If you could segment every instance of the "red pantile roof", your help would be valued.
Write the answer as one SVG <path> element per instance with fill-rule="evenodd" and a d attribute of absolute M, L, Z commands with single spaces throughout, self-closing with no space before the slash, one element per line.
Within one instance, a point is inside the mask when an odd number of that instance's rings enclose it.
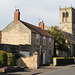
<path fill-rule="evenodd" d="M 32 32 L 38 33 L 44 36 L 50 37 L 54 39 L 54 37 L 52 36 L 46 31 L 36 26 L 35 26 L 23 21 L 19 21 L 22 23 L 26 26 L 32 30 Z"/>

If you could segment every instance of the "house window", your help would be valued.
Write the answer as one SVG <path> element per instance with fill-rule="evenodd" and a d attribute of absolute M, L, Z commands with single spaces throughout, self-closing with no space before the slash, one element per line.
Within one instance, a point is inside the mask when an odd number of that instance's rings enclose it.
<path fill-rule="evenodd" d="M 49 38 L 49 47 L 51 47 L 51 38 Z"/>
<path fill-rule="evenodd" d="M 47 37 L 43 36 L 43 45 L 46 45 L 46 38 Z"/>
<path fill-rule="evenodd" d="M 49 50 L 49 54 L 51 54 L 51 50 Z"/>
<path fill-rule="evenodd" d="M 36 44 L 40 44 L 40 35 L 38 34 L 36 34 Z"/>
<path fill-rule="evenodd" d="M 29 52 L 24 51 L 20 51 L 20 54 L 23 56 L 30 56 L 29 53 Z"/>

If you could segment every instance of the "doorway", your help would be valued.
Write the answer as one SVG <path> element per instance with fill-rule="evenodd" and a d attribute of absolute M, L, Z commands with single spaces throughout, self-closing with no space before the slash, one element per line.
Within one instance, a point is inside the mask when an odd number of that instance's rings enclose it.
<path fill-rule="evenodd" d="M 43 58 L 42 62 L 43 60 L 42 64 L 45 64 L 45 54 L 46 54 L 44 50 L 43 54 Z"/>

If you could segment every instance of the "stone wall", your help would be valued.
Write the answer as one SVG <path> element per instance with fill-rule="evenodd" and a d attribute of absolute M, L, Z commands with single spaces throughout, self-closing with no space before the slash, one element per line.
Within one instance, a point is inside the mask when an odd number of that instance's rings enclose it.
<path fill-rule="evenodd" d="M 45 31 L 46 30 L 50 30 L 50 27 L 46 26 L 44 26 Z"/>
<path fill-rule="evenodd" d="M 66 32 L 72 34 L 72 8 L 71 7 L 67 8 L 66 7 L 64 8 L 60 8 L 59 11 L 59 25 L 61 26 L 59 26 L 61 30 Z M 66 17 L 68 18 L 64 17 L 65 20 L 63 22 L 63 12 L 66 14 L 66 12 L 70 13 L 68 15 L 70 16 Z M 66 20 L 67 18 L 67 22 Z M 65 16 L 66 16 L 67 15 L 65 15 Z"/>
<path fill-rule="evenodd" d="M 43 62 L 43 54 L 44 50 L 46 54 L 45 55 L 45 64 L 50 63 L 49 59 L 50 61 L 50 57 L 51 59 L 52 57 L 54 53 L 53 54 L 54 48 L 54 39 L 52 39 L 52 43 L 50 48 L 49 43 L 49 37 L 46 37 L 46 45 L 43 45 L 43 37 L 44 36 L 40 35 L 40 44 L 36 44 L 36 34 L 34 33 L 32 33 L 32 41 L 31 39 L 32 43 L 31 41 L 32 46 L 32 50 L 31 53 L 35 53 L 33 52 L 37 51 L 39 56 L 38 55 L 39 59 L 40 66 Z M 51 54 L 49 54 L 49 49 L 51 52 Z M 41 55 L 40 52 L 40 48 L 41 50 Z"/>
<path fill-rule="evenodd" d="M 39 33 L 38 33 L 40 36 L 39 40 L 40 38 L 40 44 L 36 44 L 36 33 L 35 33 L 31 30 L 28 28 L 23 24 L 19 21 L 15 21 L 11 22 L 3 31 L 2 29 L 2 39 L 1 44 L 7 44 L 20 46 L 18 47 L 18 51 L 21 51 L 19 50 L 24 51 L 29 51 L 31 56 L 32 54 L 33 56 L 33 54 L 36 50 L 38 53 L 38 57 L 40 65 L 42 64 L 43 60 L 43 54 L 45 51 L 45 64 L 49 63 L 49 58 L 53 56 L 50 55 L 53 55 L 54 41 L 52 41 L 52 44 L 50 48 L 49 45 L 49 37 L 46 36 L 46 45 L 43 45 L 43 35 L 42 35 Z M 51 54 L 49 54 L 49 49 L 51 52 Z M 53 38 L 52 40 L 54 40 Z M 41 52 L 40 50 L 41 48 Z M 27 46 L 28 45 L 30 46 Z"/>
<path fill-rule="evenodd" d="M 31 69 L 37 69 L 39 67 L 38 58 L 38 53 L 36 52 L 34 52 L 33 56 L 23 57 L 19 58 L 17 61 L 17 65 L 21 67 L 27 67 Z"/>
<path fill-rule="evenodd" d="M 74 61 L 74 57 L 68 57 L 66 58 L 62 57 L 57 57 L 53 58 L 53 65 L 56 66 L 64 65 L 73 64 L 75 63 Z"/>
<path fill-rule="evenodd" d="M 64 8 L 60 8 L 59 11 L 59 26 L 60 24 L 59 28 L 63 31 L 64 31 L 64 34 L 69 37 L 71 38 L 69 39 L 70 38 L 66 38 L 70 41 L 68 41 L 69 45 L 68 44 L 71 54 L 70 52 L 71 56 L 75 56 L 74 49 L 74 45 L 72 44 L 75 44 L 74 40 L 75 42 L 75 9 L 71 7 L 66 7 Z M 66 12 L 68 12 L 67 18 L 66 16 Z M 63 11 L 65 14 L 63 18 Z M 64 22 L 63 20 L 64 18 Z"/>
<path fill-rule="evenodd" d="M 27 44 L 31 45 L 31 30 L 24 25 L 19 21 L 14 21 L 8 25 L 3 31 L 2 29 L 2 42 L 0 43 L 5 44 L 10 44 L 17 45 L 22 44 L 23 45 Z"/>

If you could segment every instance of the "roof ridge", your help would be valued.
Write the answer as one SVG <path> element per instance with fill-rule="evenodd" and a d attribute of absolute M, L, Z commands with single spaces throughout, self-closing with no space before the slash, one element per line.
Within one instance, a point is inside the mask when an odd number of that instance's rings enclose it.
<path fill-rule="evenodd" d="M 40 33 L 40 34 L 45 36 L 55 38 L 46 31 L 34 25 L 28 23 L 20 20 L 22 23 L 31 29 L 32 29 L 37 32 Z"/>

